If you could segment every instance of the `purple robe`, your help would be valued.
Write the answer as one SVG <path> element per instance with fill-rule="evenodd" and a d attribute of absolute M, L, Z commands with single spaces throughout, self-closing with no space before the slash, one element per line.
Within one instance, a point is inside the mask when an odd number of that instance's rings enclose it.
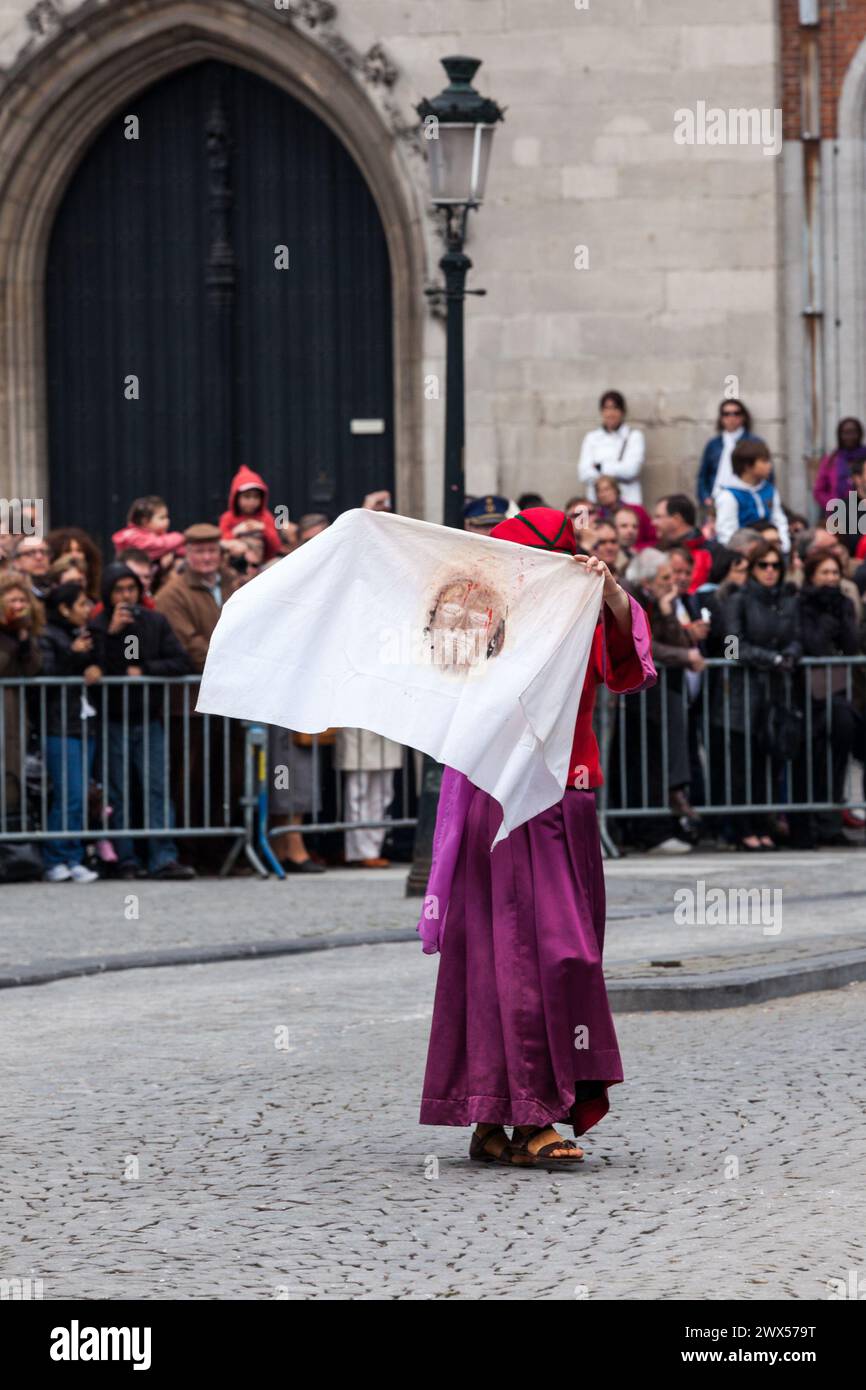
<path fill-rule="evenodd" d="M 427 894 L 418 930 L 426 953 L 441 951 L 420 1117 L 423 1124 L 468 1125 L 479 1122 L 522 1125 L 570 1122 L 576 1135 L 584 1133 L 608 1112 L 607 1087 L 624 1078 L 602 970 L 605 917 L 605 888 L 593 791 L 567 788 L 561 801 L 516 829 L 491 852 L 490 846 L 503 814 L 498 803 L 452 768 L 444 769 Z M 631 690 L 651 685 L 656 676 L 645 614 L 632 598 L 632 640 L 643 677 Z"/>

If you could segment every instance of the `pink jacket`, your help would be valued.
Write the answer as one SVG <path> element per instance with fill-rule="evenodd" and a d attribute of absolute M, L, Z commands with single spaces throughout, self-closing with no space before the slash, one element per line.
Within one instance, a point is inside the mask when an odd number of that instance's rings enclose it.
<path fill-rule="evenodd" d="M 145 552 L 151 561 L 157 562 L 165 555 L 172 552 L 183 553 L 186 544 L 182 533 L 173 531 L 160 535 L 140 526 L 127 525 L 113 534 L 112 539 L 117 554 L 128 549 L 139 549 Z"/>

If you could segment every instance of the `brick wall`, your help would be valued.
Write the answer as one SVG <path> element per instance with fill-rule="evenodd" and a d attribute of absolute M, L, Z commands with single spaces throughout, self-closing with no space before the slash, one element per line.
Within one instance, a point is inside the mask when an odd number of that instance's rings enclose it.
<path fill-rule="evenodd" d="M 821 0 L 818 38 L 820 59 L 821 106 L 821 136 L 826 139 L 835 137 L 837 104 L 845 74 L 854 55 L 866 36 L 866 0 Z M 780 0 L 783 110 L 785 139 L 797 139 L 800 132 L 802 30 L 799 24 L 799 0 Z"/>

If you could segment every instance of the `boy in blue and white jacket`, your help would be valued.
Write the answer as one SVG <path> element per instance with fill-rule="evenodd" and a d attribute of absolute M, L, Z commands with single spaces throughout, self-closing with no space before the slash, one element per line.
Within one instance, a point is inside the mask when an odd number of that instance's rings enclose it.
<path fill-rule="evenodd" d="M 763 441 L 755 439 L 743 440 L 737 444 L 732 453 L 731 465 L 736 478 L 735 483 L 721 489 L 716 499 L 716 538 L 725 545 L 737 530 L 751 525 L 757 520 L 770 519 L 777 528 L 782 550 L 787 554 L 790 548 L 790 538 L 787 520 L 778 492 L 770 479 L 772 468 L 769 450 Z"/>

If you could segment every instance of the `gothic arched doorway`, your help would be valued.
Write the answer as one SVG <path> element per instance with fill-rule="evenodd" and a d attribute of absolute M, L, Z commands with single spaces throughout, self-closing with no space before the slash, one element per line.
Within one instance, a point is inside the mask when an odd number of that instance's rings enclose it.
<path fill-rule="evenodd" d="M 390 269 L 386 240 L 376 206 L 357 164 L 331 130 L 300 101 L 247 70 L 208 60 L 175 73 L 126 103 L 91 146 L 68 186 L 54 223 L 47 260 L 45 293 L 49 470 L 52 524 L 78 522 L 105 541 L 123 519 L 132 497 L 156 491 L 169 499 L 174 526 L 213 517 L 224 507 L 230 474 L 244 462 L 267 478 L 273 503 L 284 503 L 295 517 L 304 509 L 337 511 L 359 503 L 367 490 L 393 486 L 393 379 Z"/>

